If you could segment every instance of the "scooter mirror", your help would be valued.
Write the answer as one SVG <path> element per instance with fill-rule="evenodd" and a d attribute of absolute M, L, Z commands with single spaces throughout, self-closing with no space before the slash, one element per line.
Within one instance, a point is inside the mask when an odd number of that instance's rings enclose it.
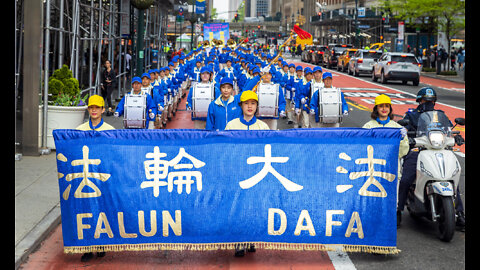
<path fill-rule="evenodd" d="M 409 120 L 407 119 L 401 119 L 403 120 L 398 120 L 400 121 L 396 122 L 402 126 L 407 126 L 409 124 Z"/>
<path fill-rule="evenodd" d="M 464 126 L 465 124 L 465 118 L 455 118 L 455 122 L 456 124 Z"/>

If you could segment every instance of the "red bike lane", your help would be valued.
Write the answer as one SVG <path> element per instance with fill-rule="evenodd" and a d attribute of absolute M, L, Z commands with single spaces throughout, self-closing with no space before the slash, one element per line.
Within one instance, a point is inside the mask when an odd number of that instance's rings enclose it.
<path fill-rule="evenodd" d="M 386 94 L 391 98 L 393 111 L 396 116 L 395 121 L 400 120 L 408 109 L 412 108 L 416 108 L 418 104 L 414 95 L 379 83 L 369 82 L 340 72 L 330 71 L 333 76 L 333 86 L 341 88 L 349 105 L 354 107 L 360 110 L 369 111 L 373 110 L 375 97 L 380 94 Z M 465 84 L 452 82 L 444 80 L 421 76 L 420 83 L 452 90 L 453 91 L 465 91 Z M 465 111 L 466 110 L 437 101 L 435 108 L 445 112 L 455 126 L 454 119 L 460 117 L 465 118 Z M 460 131 L 461 136 L 465 139 L 465 126 L 456 126 L 454 130 Z M 305 68 L 307 66 L 312 68 L 316 66 L 310 64 L 293 61 L 295 65 L 300 65 Z M 454 147 L 465 154 L 465 144 L 459 147 Z M 286 61 L 291 63 L 292 61 Z"/>

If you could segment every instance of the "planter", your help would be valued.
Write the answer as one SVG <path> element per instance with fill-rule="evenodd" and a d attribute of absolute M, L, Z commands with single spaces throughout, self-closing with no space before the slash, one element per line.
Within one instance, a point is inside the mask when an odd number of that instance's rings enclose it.
<path fill-rule="evenodd" d="M 51 149 L 55 149 L 54 139 L 53 138 L 52 131 L 55 129 L 74 129 L 78 126 L 83 123 L 85 115 L 86 110 L 88 106 L 78 106 L 74 107 L 58 106 L 49 105 L 47 111 L 47 147 Z M 39 108 L 39 145 L 42 146 L 42 136 L 43 114 L 43 104 Z"/>

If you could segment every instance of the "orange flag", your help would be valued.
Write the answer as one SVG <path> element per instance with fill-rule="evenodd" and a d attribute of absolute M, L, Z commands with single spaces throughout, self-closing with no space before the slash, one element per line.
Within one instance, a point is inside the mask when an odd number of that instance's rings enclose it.
<path fill-rule="evenodd" d="M 298 25 L 294 25 L 293 30 L 297 35 L 296 44 L 308 45 L 312 45 L 313 43 L 313 38 L 311 34 L 301 29 Z"/>

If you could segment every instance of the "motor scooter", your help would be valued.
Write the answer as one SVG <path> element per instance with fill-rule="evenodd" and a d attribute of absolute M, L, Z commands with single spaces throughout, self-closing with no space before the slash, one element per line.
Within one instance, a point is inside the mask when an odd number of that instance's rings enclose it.
<path fill-rule="evenodd" d="M 455 144 L 460 145 L 464 143 L 463 138 L 459 135 L 459 131 L 453 131 L 453 128 L 457 125 L 465 125 L 465 118 L 455 118 L 456 125 L 453 127 L 447 116 L 441 111 L 429 111 L 421 113 L 418 123 L 418 127 L 416 131 L 408 131 L 408 135 L 415 135 L 415 138 L 409 137 L 410 145 L 415 145 L 419 152 L 416 169 L 416 181 L 410 188 L 407 198 L 406 205 L 411 217 L 417 219 L 424 217 L 434 222 L 438 225 L 438 237 L 443 241 L 449 242 L 453 237 L 455 230 L 455 223 L 456 219 L 455 208 L 455 197 L 461 195 L 457 191 L 461 173 L 461 166 L 452 148 Z M 403 126 L 408 125 L 408 120 L 400 120 L 398 123 Z"/>

